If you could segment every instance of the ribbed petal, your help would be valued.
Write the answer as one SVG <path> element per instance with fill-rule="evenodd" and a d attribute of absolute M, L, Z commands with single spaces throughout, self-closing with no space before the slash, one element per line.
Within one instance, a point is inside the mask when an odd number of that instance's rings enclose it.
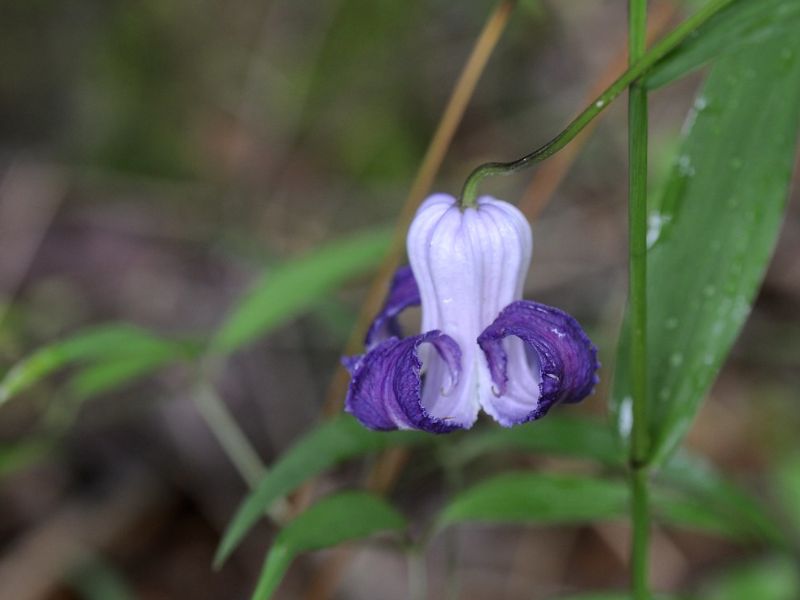
<path fill-rule="evenodd" d="M 420 335 L 401 339 L 391 338 L 380 343 L 364 355 L 344 361 L 352 377 L 345 405 L 346 411 L 352 414 L 366 427 L 377 430 L 417 429 L 434 433 L 445 433 L 465 427 L 464 422 L 455 415 L 448 417 L 434 417 L 422 404 L 422 380 L 424 376 L 426 386 L 433 386 L 445 395 L 458 386 L 461 372 L 461 353 L 456 341 L 438 331 L 431 331 Z M 443 368 L 422 376 L 422 361 L 418 353 L 423 345 L 432 347 Z"/>
<path fill-rule="evenodd" d="M 420 305 L 420 297 L 419 290 L 410 266 L 402 266 L 396 272 L 392 281 L 387 297 L 381 310 L 372 322 L 365 339 L 365 344 L 368 350 L 380 342 L 392 337 L 403 337 L 396 318 L 405 308 Z"/>
<path fill-rule="evenodd" d="M 591 393 L 598 380 L 596 373 L 599 366 L 596 349 L 575 319 L 559 309 L 529 301 L 516 301 L 507 306 L 492 324 L 487 327 L 477 340 L 486 357 L 493 384 L 493 395 L 484 398 L 483 409 L 505 427 L 540 418 L 555 404 L 561 402 L 578 402 Z"/>
<path fill-rule="evenodd" d="M 422 330 L 440 330 L 455 340 L 461 349 L 464 372 L 456 388 L 445 397 L 436 386 L 424 385 L 422 403 L 432 416 L 440 418 L 456 415 L 460 419 L 473 414 L 471 425 L 486 397 L 492 394 L 488 366 L 476 343 L 481 331 L 496 318 L 502 307 L 521 297 L 524 276 L 529 265 L 532 241 L 530 227 L 522 214 L 510 204 L 487 197 L 480 198 L 476 208 L 460 209 L 452 196 L 434 195 L 424 202 L 417 213 L 408 234 L 407 246 L 410 263 L 419 288 L 422 307 Z M 429 352 L 422 355 L 424 363 L 433 380 L 439 379 L 445 367 L 438 357 Z"/>

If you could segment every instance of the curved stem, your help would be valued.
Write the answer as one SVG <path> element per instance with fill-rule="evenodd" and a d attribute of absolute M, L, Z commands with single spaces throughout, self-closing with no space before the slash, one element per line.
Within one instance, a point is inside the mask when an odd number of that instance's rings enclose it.
<path fill-rule="evenodd" d="M 695 14 L 688 18 L 636 60 L 632 60 L 628 69 L 603 92 L 555 137 L 529 154 L 510 162 L 492 162 L 479 165 L 467 178 L 461 196 L 461 207 L 475 207 L 478 185 L 485 177 L 513 173 L 545 159 L 562 149 L 590 122 L 629 86 L 644 75 L 696 29 L 734 0 L 712 0 Z"/>

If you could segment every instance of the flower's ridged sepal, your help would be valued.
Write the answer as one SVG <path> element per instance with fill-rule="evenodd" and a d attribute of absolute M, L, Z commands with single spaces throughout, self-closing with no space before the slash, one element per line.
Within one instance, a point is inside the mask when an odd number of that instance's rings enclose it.
<path fill-rule="evenodd" d="M 391 337 L 403 337 L 396 317 L 405 309 L 420 304 L 420 292 L 410 266 L 401 266 L 396 272 L 392 281 L 387 297 L 381 310 L 372 323 L 366 335 L 365 344 L 368 351 L 377 344 Z"/>
<path fill-rule="evenodd" d="M 509 426 L 540 418 L 554 405 L 561 402 L 570 403 L 578 402 L 591 393 L 599 379 L 595 373 L 599 367 L 596 348 L 575 319 L 559 309 L 531 301 L 520 300 L 509 304 L 478 338 L 478 343 L 486 357 L 494 387 L 492 396 L 482 407 L 502 425 Z"/>
<path fill-rule="evenodd" d="M 401 339 L 391 338 L 381 342 L 366 354 L 343 361 L 352 377 L 345 404 L 346 411 L 352 414 L 366 427 L 377 430 L 416 429 L 434 433 L 445 433 L 471 425 L 457 422 L 451 419 L 433 417 L 421 404 L 422 380 L 422 361 L 419 356 L 420 345 L 430 344 L 447 367 L 442 374 L 442 381 L 427 381 L 425 385 L 436 385 L 446 393 L 456 387 L 461 370 L 461 351 L 453 339 L 439 331 L 431 331 L 420 335 Z"/>

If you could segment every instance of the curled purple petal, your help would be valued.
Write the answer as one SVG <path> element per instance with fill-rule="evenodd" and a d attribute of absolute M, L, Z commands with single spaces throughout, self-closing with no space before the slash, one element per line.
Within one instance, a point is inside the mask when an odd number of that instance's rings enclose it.
<path fill-rule="evenodd" d="M 420 304 L 420 293 L 410 266 L 402 266 L 396 272 L 391 283 L 387 297 L 381 310 L 372 323 L 366 335 L 365 342 L 366 348 L 370 349 L 380 342 L 392 337 L 402 337 L 396 317 L 406 308 Z"/>
<path fill-rule="evenodd" d="M 446 368 L 441 381 L 428 382 L 436 386 L 450 388 L 456 385 L 461 369 L 461 351 L 453 339 L 439 331 L 431 331 L 420 335 L 401 339 L 392 338 L 382 341 L 367 353 L 353 359 L 346 359 L 345 364 L 352 376 L 345 404 L 345 410 L 353 415 L 366 427 L 377 430 L 416 429 L 434 433 L 445 433 L 465 427 L 456 421 L 434 417 L 422 406 L 422 361 L 419 356 L 420 345 L 429 344 L 433 347 Z"/>
<path fill-rule="evenodd" d="M 486 357 L 493 384 L 493 393 L 483 401 L 484 409 L 505 427 L 540 418 L 555 404 L 560 402 L 571 403 L 580 401 L 592 392 L 598 380 L 596 372 L 599 367 L 596 348 L 574 318 L 559 309 L 533 302 L 523 300 L 510 303 L 491 324 L 479 335 L 478 342 Z"/>

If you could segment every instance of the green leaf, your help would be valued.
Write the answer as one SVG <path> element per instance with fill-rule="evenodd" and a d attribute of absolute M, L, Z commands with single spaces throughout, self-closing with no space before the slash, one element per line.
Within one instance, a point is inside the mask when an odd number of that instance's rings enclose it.
<path fill-rule="evenodd" d="M 372 270 L 380 263 L 388 247 L 390 235 L 387 230 L 373 230 L 324 246 L 301 258 L 289 261 L 278 267 L 267 271 L 234 307 L 212 341 L 211 350 L 221 354 L 233 351 L 279 325 L 299 315 L 349 279 Z"/>
<path fill-rule="evenodd" d="M 649 414 L 653 462 L 660 463 L 676 448 L 691 425 L 706 393 L 746 319 L 772 253 L 783 216 L 793 164 L 800 103 L 800 35 L 793 33 L 771 35 L 745 51 L 723 56 L 714 67 L 695 104 L 683 145 L 660 205 L 651 207 L 652 228 L 648 258 L 648 372 Z M 623 439 L 628 435 L 631 405 L 626 359 L 617 363 L 612 407 Z M 621 335 L 620 358 L 628 355 L 628 335 Z"/>
<path fill-rule="evenodd" d="M 563 597 L 559 597 L 559 600 L 631 600 L 631 596 L 623 592 L 599 592 L 597 593 L 592 593 Z"/>
<path fill-rule="evenodd" d="M 41 347 L 28 357 L 20 361 L 7 372 L 0 383 L 0 406 L 14 396 L 20 393 L 59 369 L 70 365 L 95 361 L 126 360 L 142 360 L 146 357 L 159 357 L 164 362 L 182 359 L 190 354 L 189 345 L 162 339 L 140 328 L 127 324 L 108 324 L 80 331 L 69 338 Z"/>
<path fill-rule="evenodd" d="M 732 533 L 739 532 L 744 536 L 760 538 L 779 546 L 785 544 L 785 535 L 768 510 L 756 499 L 724 476 L 708 462 L 684 452 L 677 452 L 657 474 L 657 480 L 673 489 L 685 491 L 698 503 L 733 527 Z"/>
<path fill-rule="evenodd" d="M 500 475 L 480 483 L 455 497 L 442 512 L 438 520 L 439 528 L 462 522 L 521 523 L 545 525 L 586 523 L 626 518 L 629 507 L 629 486 L 624 480 L 602 479 L 589 476 L 540 473 L 516 472 Z M 653 487 L 651 491 L 651 500 L 656 517 L 665 524 L 717 534 L 738 539 L 752 538 L 752 531 L 735 517 L 719 511 L 716 507 L 675 490 Z"/>
<path fill-rule="evenodd" d="M 621 518 L 625 516 L 628 503 L 628 488 L 624 482 L 598 479 L 586 476 L 539 473 L 517 473 L 504 474 L 487 480 L 456 496 L 445 508 L 438 519 L 440 527 L 466 522 L 553 524 L 582 523 Z"/>
<path fill-rule="evenodd" d="M 443 451 L 450 462 L 465 463 L 486 453 L 509 449 L 546 454 L 553 454 L 590 459 L 609 466 L 620 466 L 624 464 L 624 455 L 617 440 L 605 422 L 562 414 L 551 414 L 545 419 L 512 428 L 500 428 L 494 427 L 465 436 L 455 445 L 443 445 Z"/>
<path fill-rule="evenodd" d="M 117 389 L 131 382 L 142 378 L 159 370 L 175 360 L 175 354 L 167 348 L 162 351 L 143 356 L 104 361 L 89 365 L 81 369 L 70 379 L 69 388 L 72 395 L 82 401 Z"/>
<path fill-rule="evenodd" d="M 800 455 L 794 454 L 780 461 L 773 475 L 773 486 L 783 512 L 793 527 L 793 535 L 796 540 L 800 535 Z"/>
<path fill-rule="evenodd" d="M 346 541 L 364 538 L 380 532 L 401 531 L 406 527 L 405 519 L 394 509 L 382 500 L 368 494 L 359 492 L 345 492 L 322 500 L 290 522 L 278 535 L 268 554 L 253 596 L 253 600 L 267 600 L 275 591 L 294 558 L 302 552 L 330 547 Z"/>
<path fill-rule="evenodd" d="M 628 594 L 624 592 L 596 592 L 598 593 L 581 594 L 581 595 L 559 598 L 559 600 L 632 600 L 632 597 Z M 653 600 L 678 600 L 678 597 L 670 595 L 657 594 L 653 596 Z"/>
<path fill-rule="evenodd" d="M 14 473 L 27 468 L 43 460 L 51 451 L 55 445 L 55 441 L 49 438 L 30 437 L 13 443 L 3 444 L 0 448 L 0 480 Z"/>
<path fill-rule="evenodd" d="M 584 594 L 559 598 L 559 600 L 631 600 L 631 596 L 623 592 L 601 592 L 595 593 Z"/>
<path fill-rule="evenodd" d="M 645 84 L 651 90 L 670 83 L 703 66 L 717 56 L 742 51 L 749 51 L 763 41 L 797 32 L 800 25 L 800 4 L 795 0 L 737 0 L 714 16 L 655 66 L 646 77 Z"/>
<path fill-rule="evenodd" d="M 765 507 L 717 471 L 712 465 L 697 457 L 681 452 L 672 457 L 658 472 L 659 494 L 662 510 L 667 521 L 695 528 L 724 533 L 737 537 L 758 537 L 778 545 L 782 544 L 783 535 Z M 487 453 L 509 450 L 586 458 L 618 470 L 625 467 L 624 455 L 612 433 L 606 424 L 585 418 L 558 414 L 537 422 L 509 429 L 494 428 L 465 436 L 455 444 L 444 444 L 441 449 L 448 464 L 459 466 Z M 683 493 L 679 495 L 671 494 L 670 489 Z"/>
<path fill-rule="evenodd" d="M 706 600 L 796 600 L 800 595 L 800 577 L 796 566 L 790 558 L 777 557 L 745 565 L 737 565 L 735 569 L 717 579 L 717 581 L 704 587 L 701 597 Z"/>
<path fill-rule="evenodd" d="M 752 533 L 746 525 L 738 521 L 693 497 L 678 494 L 673 490 L 657 489 L 651 495 L 652 508 L 655 518 L 665 524 L 676 526 L 683 528 L 705 532 L 742 541 L 752 538 Z"/>
<path fill-rule="evenodd" d="M 214 560 L 215 566 L 220 566 L 251 528 L 278 499 L 282 498 L 308 479 L 335 464 L 358 455 L 379 451 L 391 446 L 431 443 L 435 440 L 432 435 L 416 432 L 379 432 L 367 430 L 348 415 L 342 415 L 324 423 L 303 437 L 291 448 L 281 456 L 252 492 L 245 498 L 225 531 Z"/>

